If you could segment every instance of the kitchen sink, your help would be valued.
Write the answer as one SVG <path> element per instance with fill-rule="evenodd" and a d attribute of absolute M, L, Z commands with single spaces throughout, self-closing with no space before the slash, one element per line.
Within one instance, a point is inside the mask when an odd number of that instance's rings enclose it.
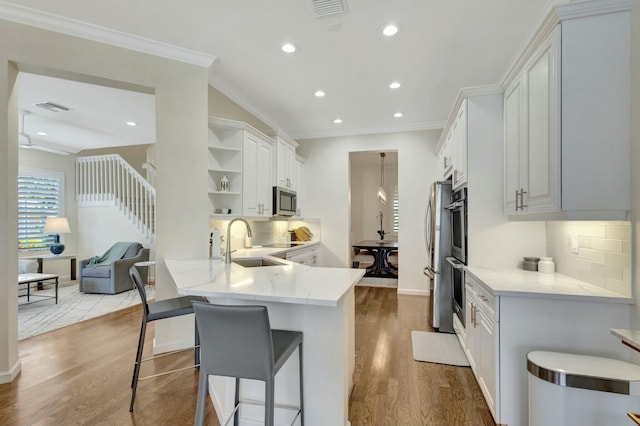
<path fill-rule="evenodd" d="M 232 262 L 241 266 L 249 268 L 252 267 L 258 267 L 279 266 L 283 266 L 287 264 L 270 259 L 259 257 L 256 258 L 246 258 L 232 259 Z"/>

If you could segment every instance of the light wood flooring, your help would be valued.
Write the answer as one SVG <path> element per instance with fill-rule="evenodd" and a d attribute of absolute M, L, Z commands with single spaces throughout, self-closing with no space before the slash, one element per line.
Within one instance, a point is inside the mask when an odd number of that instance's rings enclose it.
<path fill-rule="evenodd" d="M 28 339 L 20 342 L 21 372 L 13 383 L 0 385 L 0 425 L 193 425 L 198 378 L 195 369 L 139 382 L 135 413 L 129 413 L 130 383 L 141 314 L 139 305 Z M 427 297 L 397 296 L 394 288 L 356 287 L 356 369 L 349 418 L 353 426 L 370 425 L 495 425 L 470 369 L 416 362 L 411 357 L 411 330 L 428 330 L 426 318 Z M 192 361 L 192 351 L 145 363 L 143 375 L 188 364 Z M 210 402 L 205 417 L 206 424 L 219 425 Z M 154 328 L 152 323 L 148 327 L 145 357 L 150 355 Z"/>

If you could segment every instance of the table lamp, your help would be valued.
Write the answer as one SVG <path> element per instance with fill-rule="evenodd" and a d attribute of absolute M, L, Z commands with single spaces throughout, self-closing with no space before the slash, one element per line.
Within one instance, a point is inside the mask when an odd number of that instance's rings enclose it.
<path fill-rule="evenodd" d="M 51 234 L 54 234 L 55 242 L 50 246 L 50 250 L 54 255 L 58 255 L 62 253 L 65 248 L 64 244 L 60 243 L 60 233 L 70 233 L 70 228 L 68 222 L 66 218 L 52 217 L 47 217 L 45 223 L 44 228 L 44 232 Z"/>

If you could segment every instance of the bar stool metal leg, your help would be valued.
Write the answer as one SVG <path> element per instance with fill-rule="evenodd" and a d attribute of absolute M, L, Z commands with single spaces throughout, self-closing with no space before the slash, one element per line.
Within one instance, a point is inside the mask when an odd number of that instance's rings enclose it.
<path fill-rule="evenodd" d="M 299 352 L 299 375 L 300 397 L 300 426 L 304 426 L 304 416 L 305 410 L 304 412 L 303 383 L 303 353 L 302 342 L 298 346 Z"/>
<path fill-rule="evenodd" d="M 208 392 L 208 374 L 205 370 L 201 368 L 199 375 L 199 382 L 197 398 L 196 413 L 195 417 L 194 426 L 202 426 L 204 421 L 205 407 L 205 402 L 206 396 Z"/>
<path fill-rule="evenodd" d="M 265 426 L 274 426 L 274 389 L 274 379 L 265 381 Z"/>
<path fill-rule="evenodd" d="M 234 426 L 239 426 L 239 404 L 240 398 L 239 400 L 240 392 L 240 378 L 236 378 L 235 383 L 236 381 L 235 388 L 235 392 L 234 405 L 235 409 L 234 418 Z"/>
<path fill-rule="evenodd" d="M 134 408 L 134 404 L 139 376 L 142 360 L 143 349 L 146 332 L 146 327 L 147 323 L 143 318 L 140 334 L 137 353 L 136 360 L 134 367 L 132 382 L 132 394 L 129 412 L 133 412 Z"/>

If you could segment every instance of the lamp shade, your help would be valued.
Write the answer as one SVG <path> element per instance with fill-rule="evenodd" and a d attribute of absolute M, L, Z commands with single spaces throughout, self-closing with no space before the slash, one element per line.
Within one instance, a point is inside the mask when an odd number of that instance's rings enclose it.
<path fill-rule="evenodd" d="M 56 217 L 47 217 L 45 223 L 44 228 L 44 232 L 52 234 L 58 234 L 71 233 L 70 229 L 69 224 L 66 218 Z"/>

